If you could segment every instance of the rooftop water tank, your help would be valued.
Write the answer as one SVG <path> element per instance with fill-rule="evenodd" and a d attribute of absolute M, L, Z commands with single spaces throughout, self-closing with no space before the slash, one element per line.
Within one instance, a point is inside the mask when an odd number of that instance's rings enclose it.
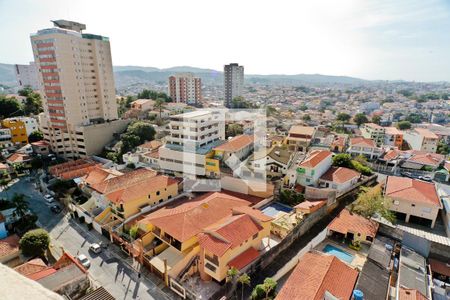
<path fill-rule="evenodd" d="M 364 299 L 364 295 L 362 291 L 358 290 L 354 290 L 353 293 L 353 299 L 356 300 L 362 300 Z"/>

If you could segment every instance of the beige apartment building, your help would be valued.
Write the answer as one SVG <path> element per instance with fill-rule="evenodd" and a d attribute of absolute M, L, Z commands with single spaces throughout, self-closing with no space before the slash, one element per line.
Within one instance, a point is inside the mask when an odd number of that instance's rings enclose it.
<path fill-rule="evenodd" d="M 385 128 L 377 124 L 373 123 L 366 123 L 361 126 L 361 132 L 363 137 L 367 139 L 371 139 L 375 142 L 377 146 L 381 146 L 383 144 L 385 136 Z"/>
<path fill-rule="evenodd" d="M 44 112 L 39 116 L 40 126 L 44 134 L 44 139 L 50 143 L 52 150 L 58 154 L 67 158 L 83 157 L 99 153 L 105 144 L 111 141 L 114 133 L 124 131 L 128 121 L 118 120 L 118 116 L 109 38 L 98 35 L 81 33 L 87 26 L 71 21 L 59 20 L 54 22 L 54 28 L 40 30 L 36 33 L 31 35 L 31 40 L 35 63 L 37 68 L 43 96 Z"/>
<path fill-rule="evenodd" d="M 195 77 L 193 73 L 178 73 L 173 76 L 169 77 L 168 89 L 169 95 L 175 102 L 179 102 L 186 103 L 192 105 L 196 105 L 201 99 L 201 78 Z"/>

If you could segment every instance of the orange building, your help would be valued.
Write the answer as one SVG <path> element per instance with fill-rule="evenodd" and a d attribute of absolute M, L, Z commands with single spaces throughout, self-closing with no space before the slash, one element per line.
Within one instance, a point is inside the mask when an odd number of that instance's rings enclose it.
<path fill-rule="evenodd" d="M 25 123 L 20 120 L 16 120 L 6 119 L 2 121 L 2 126 L 11 130 L 11 141 L 15 144 L 24 144 L 28 143 L 28 138 Z"/>

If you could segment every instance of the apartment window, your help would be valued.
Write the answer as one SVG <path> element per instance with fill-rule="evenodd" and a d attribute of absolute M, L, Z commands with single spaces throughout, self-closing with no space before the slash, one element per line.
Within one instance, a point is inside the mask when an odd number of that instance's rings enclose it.
<path fill-rule="evenodd" d="M 158 197 L 160 195 L 160 191 L 157 191 L 156 194 Z"/>

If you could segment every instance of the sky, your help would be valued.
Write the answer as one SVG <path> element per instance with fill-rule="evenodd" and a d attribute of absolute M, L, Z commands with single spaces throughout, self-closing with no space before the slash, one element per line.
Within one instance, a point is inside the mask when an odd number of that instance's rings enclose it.
<path fill-rule="evenodd" d="M 114 65 L 134 65 L 164 68 L 176 66 L 189 66 L 222 70 L 224 64 L 235 62 L 244 65 L 246 74 L 318 74 L 351 76 L 367 79 L 428 81 L 450 81 L 450 0 L 306 0 L 258 0 L 51 0 L 0 0 L 0 63 L 27 63 L 33 59 L 29 37 L 30 33 L 52 26 L 50 20 L 67 19 L 87 24 L 86 32 L 110 37 Z"/>

